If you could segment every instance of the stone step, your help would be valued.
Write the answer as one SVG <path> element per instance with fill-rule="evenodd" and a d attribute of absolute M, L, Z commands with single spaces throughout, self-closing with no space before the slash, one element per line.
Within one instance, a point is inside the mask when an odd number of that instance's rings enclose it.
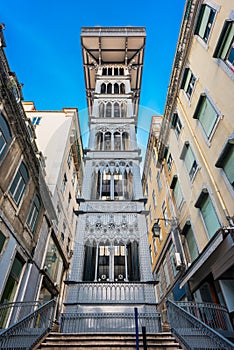
<path fill-rule="evenodd" d="M 122 349 L 135 350 L 136 346 L 135 335 L 133 334 L 80 334 L 54 333 L 50 333 L 36 349 L 49 350 L 63 349 L 76 350 L 94 349 L 107 350 L 118 350 Z M 155 350 L 159 349 L 168 350 L 176 350 L 181 349 L 179 345 L 176 341 L 174 337 L 168 332 L 161 332 L 163 333 L 151 334 L 147 334 L 147 350 Z M 142 335 L 139 335 L 139 340 L 140 348 L 143 349 L 143 340 Z"/>

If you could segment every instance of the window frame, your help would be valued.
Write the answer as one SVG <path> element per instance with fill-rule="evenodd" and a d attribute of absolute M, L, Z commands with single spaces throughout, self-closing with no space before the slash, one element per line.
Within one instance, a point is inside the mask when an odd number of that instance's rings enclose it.
<path fill-rule="evenodd" d="M 21 162 L 15 173 L 9 188 L 9 192 L 11 196 L 11 197 L 16 205 L 19 206 L 23 197 L 28 183 L 30 179 L 29 172 L 26 165 L 25 165 L 24 161 L 21 161 Z M 16 200 L 16 195 L 21 184 L 21 182 L 23 187 L 20 190 L 20 194 L 19 192 L 18 196 Z M 25 174 L 22 173 L 26 172 L 25 173 Z M 18 176 L 18 180 L 17 178 Z M 17 184 L 16 182 L 17 180 Z"/>
<path fill-rule="evenodd" d="M 234 73 L 234 64 L 233 64 L 228 60 L 229 54 L 231 49 L 234 50 L 234 36 L 233 38 L 234 30 L 234 20 L 232 19 L 227 19 L 224 23 L 222 30 L 220 35 L 214 52 L 213 57 L 219 59 L 224 62 L 229 69 Z"/>
<path fill-rule="evenodd" d="M 207 188 L 203 188 L 197 200 L 194 205 L 196 207 L 195 208 L 199 209 L 200 214 L 206 231 L 207 233 L 208 238 L 211 239 L 221 226 L 221 225 L 216 209 L 214 205 L 211 197 Z M 218 223 L 216 232 L 210 233 L 210 228 L 208 225 L 209 223 L 204 214 L 205 214 L 205 210 L 207 207 L 206 208 L 204 207 L 205 203 L 207 205 L 207 200 L 209 200 L 209 204 L 210 204 L 214 215 L 216 220 L 216 224 Z M 212 223 L 214 223 L 214 219 L 213 217 Z"/>
<path fill-rule="evenodd" d="M 38 194 L 37 193 L 34 197 L 32 202 L 30 208 L 27 219 L 27 224 L 30 229 L 30 230 L 33 234 L 36 230 L 40 213 L 41 207 L 41 202 L 40 198 Z M 36 217 L 35 215 L 36 213 Z"/>
<path fill-rule="evenodd" d="M 200 8 L 198 14 L 197 21 L 195 27 L 194 34 L 206 45 L 207 45 L 211 36 L 212 31 L 214 24 L 217 12 L 217 9 L 211 6 L 211 4 L 205 2 L 200 5 Z"/>
<path fill-rule="evenodd" d="M 182 159 L 184 163 L 188 174 L 191 182 L 192 181 L 193 181 L 196 175 L 199 168 L 199 166 L 193 150 L 189 141 L 186 141 L 184 144 L 180 157 L 181 161 Z M 192 161 L 190 160 L 189 162 L 189 158 L 193 160 Z M 190 168 L 189 165 L 189 164 L 191 164 Z"/>
<path fill-rule="evenodd" d="M 232 135 L 228 140 L 225 145 L 218 159 L 215 164 L 216 167 L 222 169 L 222 173 L 223 172 L 226 179 L 227 179 L 228 183 L 232 188 L 233 191 L 234 189 L 234 179 L 231 183 L 231 179 L 230 179 L 226 169 L 223 167 L 227 165 L 227 160 L 230 160 L 232 155 L 232 152 L 234 152 L 234 135 Z M 232 165 L 230 165 L 230 168 L 233 169 Z"/>
<path fill-rule="evenodd" d="M 181 87 L 180 87 L 184 92 L 189 101 L 192 99 L 192 96 L 194 92 L 195 86 L 197 79 L 193 73 L 193 71 L 188 67 L 187 66 L 184 70 L 183 78 L 182 80 Z"/>
<path fill-rule="evenodd" d="M 193 119 L 197 119 L 198 120 L 206 139 L 209 141 L 211 140 L 217 128 L 219 122 L 222 117 L 221 113 L 220 112 L 211 99 L 206 93 L 202 93 L 199 98 L 195 111 L 193 115 Z M 208 107 L 208 104 L 210 109 L 210 106 L 216 116 L 214 120 L 213 121 L 209 134 L 205 127 L 205 124 L 202 118 L 204 118 L 205 114 L 202 110 L 204 107 L 204 105 L 206 102 Z M 203 112 L 203 114 L 200 113 Z"/>

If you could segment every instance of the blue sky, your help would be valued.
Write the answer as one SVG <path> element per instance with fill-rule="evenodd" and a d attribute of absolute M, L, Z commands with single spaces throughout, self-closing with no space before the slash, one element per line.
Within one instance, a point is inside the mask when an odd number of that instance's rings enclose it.
<path fill-rule="evenodd" d="M 103 0 L 99 2 L 91 0 L 87 1 L 71 0 L 64 1 L 46 0 L 4 0 L 1 4 L 0 19 L 6 26 L 4 33 L 7 45 L 6 52 L 11 70 L 15 71 L 20 82 L 24 84 L 23 93 L 25 101 L 34 101 L 38 110 L 60 110 L 64 107 L 76 107 L 80 110 L 82 132 L 85 133 L 87 129 L 87 122 L 84 111 L 87 107 L 85 93 L 84 75 L 83 71 L 80 42 L 81 26 L 145 26 L 147 35 L 145 53 L 141 98 L 140 103 L 142 107 L 144 117 L 139 117 L 139 128 L 145 143 L 149 128 L 151 116 L 163 113 L 170 76 L 180 27 L 184 8 L 185 0 L 174 0 L 161 1 L 157 0 L 135 1 L 122 1 Z"/>

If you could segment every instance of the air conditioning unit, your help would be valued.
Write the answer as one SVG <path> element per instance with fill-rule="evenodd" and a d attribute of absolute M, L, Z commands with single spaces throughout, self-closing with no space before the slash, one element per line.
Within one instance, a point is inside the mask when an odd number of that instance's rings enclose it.
<path fill-rule="evenodd" d="M 176 252 L 174 256 L 174 262 L 177 270 L 180 270 L 182 267 L 183 266 L 180 254 L 179 252 Z"/>

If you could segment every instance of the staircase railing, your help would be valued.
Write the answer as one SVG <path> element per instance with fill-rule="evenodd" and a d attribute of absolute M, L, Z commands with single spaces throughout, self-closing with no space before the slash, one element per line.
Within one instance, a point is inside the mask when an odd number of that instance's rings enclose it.
<path fill-rule="evenodd" d="M 0 304 L 0 329 L 4 329 L 17 322 L 25 316 L 27 315 L 39 307 L 40 303 L 39 301 L 32 301 L 28 302 L 5 302 L 2 304 Z"/>
<path fill-rule="evenodd" d="M 51 300 L 46 303 L 25 317 L 15 324 L 11 326 L 0 334 L 0 349 L 29 350 L 51 329 L 54 316 L 55 304 L 56 304 L 55 300 Z"/>
<path fill-rule="evenodd" d="M 234 350 L 234 344 L 225 338 L 219 333 L 217 332 L 202 321 L 198 319 L 193 315 L 188 312 L 173 302 L 168 300 L 166 303 L 168 315 L 169 324 L 172 332 L 185 347 L 189 350 L 194 350 L 211 349 L 215 350 L 219 349 L 226 350 Z"/>
<path fill-rule="evenodd" d="M 212 303 L 192 302 L 176 302 L 176 304 L 184 309 L 191 314 L 205 323 L 212 328 L 225 335 L 225 331 L 228 335 L 228 332 L 233 332 L 233 327 L 229 316 L 228 311 L 225 307 L 217 304 Z"/>
<path fill-rule="evenodd" d="M 135 318 L 134 313 L 80 313 L 66 313 L 62 314 L 61 319 L 61 323 L 60 332 L 65 333 L 100 333 L 104 332 L 115 333 L 135 333 Z M 156 333 L 162 331 L 161 321 L 161 317 L 160 313 L 153 312 L 151 313 L 139 313 L 138 316 L 139 325 L 145 327 L 148 333 Z"/>

